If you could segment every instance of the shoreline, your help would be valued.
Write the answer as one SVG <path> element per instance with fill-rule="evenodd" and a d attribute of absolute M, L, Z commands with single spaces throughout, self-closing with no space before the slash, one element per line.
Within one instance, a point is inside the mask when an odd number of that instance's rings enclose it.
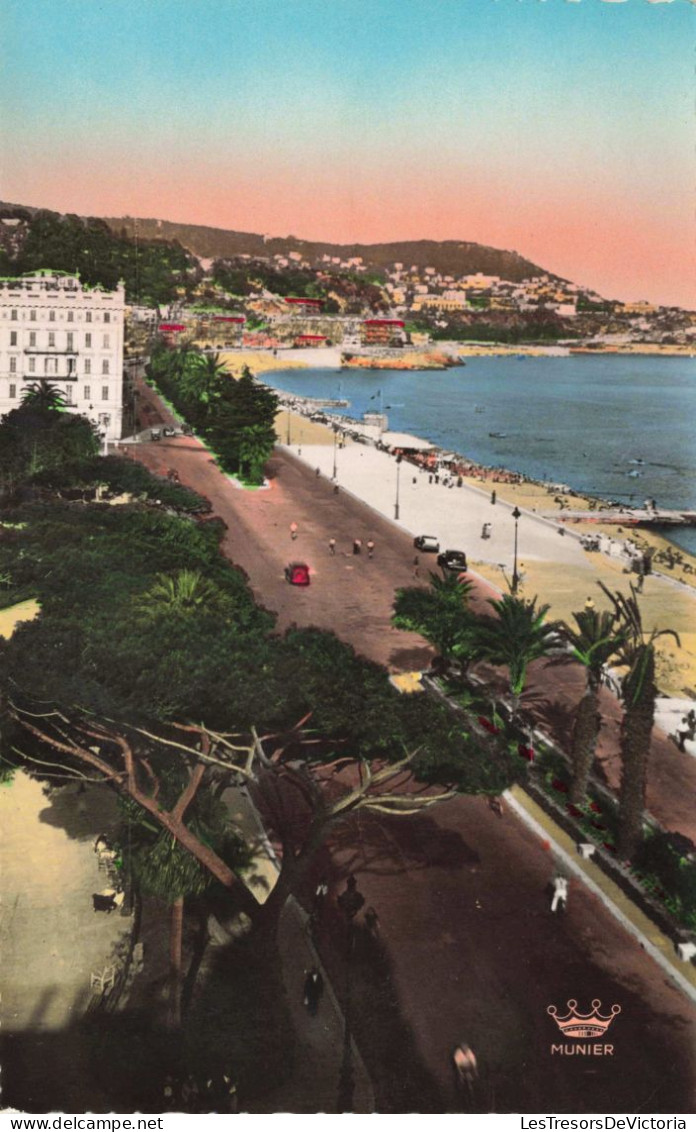
<path fill-rule="evenodd" d="M 590 493 L 578 493 L 566 483 L 540 480 L 510 469 L 484 464 L 460 453 L 450 452 L 453 459 L 447 462 L 459 466 L 464 483 L 482 490 L 492 487 L 501 501 L 525 508 L 552 523 L 561 522 L 571 537 L 599 536 L 608 541 L 628 541 L 634 545 L 637 553 L 651 553 L 655 562 L 656 571 L 668 580 L 693 590 L 696 586 L 696 555 L 684 549 L 661 530 L 633 526 L 630 506 L 626 508 L 626 525 L 602 524 L 601 512 L 608 509 L 606 500 Z M 344 435 L 346 443 L 355 443 L 357 437 L 365 438 L 357 443 L 379 444 L 379 429 L 344 413 L 324 413 L 316 399 L 276 389 L 280 404 L 276 424 L 279 442 L 301 445 L 333 443 L 334 428 Z M 222 355 L 223 362 L 235 362 L 233 371 L 237 377 L 245 364 L 261 377 L 263 373 L 289 369 L 340 368 L 336 361 L 341 352 L 335 348 L 284 350 L 275 356 L 267 351 L 241 351 Z M 564 518 L 562 513 L 579 509 L 592 510 L 597 515 L 591 519 Z M 444 450 L 427 438 L 417 437 L 418 442 L 429 447 L 429 454 L 440 457 Z M 287 412 L 296 413 L 301 424 L 294 428 L 287 421 Z M 475 343 L 482 355 L 497 356 L 497 351 Z M 557 357 L 553 347 L 548 347 L 547 356 Z M 511 347 L 506 353 L 514 355 L 520 352 Z M 599 351 L 589 349 L 588 354 L 596 355 Z"/>

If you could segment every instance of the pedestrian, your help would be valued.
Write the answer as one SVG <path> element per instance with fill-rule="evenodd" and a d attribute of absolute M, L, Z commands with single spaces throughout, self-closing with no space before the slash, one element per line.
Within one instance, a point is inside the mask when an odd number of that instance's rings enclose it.
<path fill-rule="evenodd" d="M 552 914 L 558 911 L 564 912 L 566 911 L 568 895 L 568 879 L 558 874 L 553 880 L 553 893 L 551 905 Z"/>
<path fill-rule="evenodd" d="M 368 558 L 372 559 L 373 557 L 375 545 L 372 540 L 368 540 L 367 545 L 366 543 L 368 554 Z"/>
<path fill-rule="evenodd" d="M 497 495 L 496 490 L 491 491 L 491 496 L 490 501 L 492 505 L 496 505 Z"/>
<path fill-rule="evenodd" d="M 335 538 L 331 538 L 328 545 L 330 554 L 333 556 L 335 555 L 336 546 L 336 542 Z"/>
<path fill-rule="evenodd" d="M 419 575 L 419 558 L 417 554 L 413 560 L 413 577 L 418 579 Z"/>
<path fill-rule="evenodd" d="M 358 555 L 361 553 L 362 545 L 362 541 L 359 539 L 354 539 L 353 544 L 353 555 Z"/>
<path fill-rule="evenodd" d="M 590 612 L 594 611 L 596 608 L 595 604 L 591 597 L 592 596 L 588 596 L 584 606 L 585 611 Z"/>
<path fill-rule="evenodd" d="M 364 916 L 364 922 L 368 932 L 373 935 L 377 935 L 379 928 L 379 917 L 374 907 L 370 906 L 366 910 Z"/>
<path fill-rule="evenodd" d="M 315 889 L 313 900 L 313 912 L 317 917 L 321 914 L 329 889 L 326 877 L 322 876 L 319 880 Z"/>
<path fill-rule="evenodd" d="M 290 534 L 293 541 L 297 538 L 298 527 L 297 523 L 293 521 L 290 525 Z"/>
<path fill-rule="evenodd" d="M 321 471 L 319 467 L 317 467 L 315 473 L 316 477 L 320 477 Z"/>
<path fill-rule="evenodd" d="M 312 967 L 306 974 L 304 985 L 304 1003 L 310 1015 L 316 1015 L 323 992 L 324 987 L 323 978 L 317 967 Z"/>
<path fill-rule="evenodd" d="M 467 1088 L 469 1092 L 473 1094 L 474 1083 L 478 1075 L 477 1059 L 471 1047 L 463 1041 L 458 1045 L 453 1054 L 453 1060 L 456 1079 L 459 1088 Z"/>
<path fill-rule="evenodd" d="M 491 796 L 489 799 L 489 808 L 499 817 L 503 817 L 504 811 L 504 807 L 502 799 L 498 796 Z"/>

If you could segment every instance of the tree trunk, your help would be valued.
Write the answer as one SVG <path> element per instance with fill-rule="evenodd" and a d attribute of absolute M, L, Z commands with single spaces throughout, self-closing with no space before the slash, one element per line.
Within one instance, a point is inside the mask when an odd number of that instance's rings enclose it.
<path fill-rule="evenodd" d="M 183 924 L 184 918 L 184 897 L 178 897 L 171 906 L 170 933 L 170 991 L 169 1014 L 170 1027 L 177 1030 L 181 1024 L 182 959 Z"/>
<path fill-rule="evenodd" d="M 589 777 L 594 761 L 601 720 L 598 708 L 598 695 L 597 688 L 588 682 L 587 688 L 577 710 L 573 734 L 572 756 L 573 774 L 569 800 L 573 804 L 578 805 L 585 799 Z"/>
<path fill-rule="evenodd" d="M 622 740 L 621 744 L 622 770 L 619 803 L 619 832 L 617 850 L 622 861 L 632 859 L 642 840 L 642 825 L 646 791 L 647 771 L 653 726 L 656 690 L 653 675 L 655 658 L 651 658 L 639 694 L 633 703 L 627 706 L 622 726 Z"/>

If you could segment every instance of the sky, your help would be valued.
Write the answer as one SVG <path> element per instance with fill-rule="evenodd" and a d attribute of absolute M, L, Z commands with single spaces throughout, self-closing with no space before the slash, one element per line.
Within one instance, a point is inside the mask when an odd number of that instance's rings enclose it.
<path fill-rule="evenodd" d="M 461 239 L 516 251 L 546 269 L 614 298 L 696 307 L 696 6 L 689 0 L 2 0 L 0 15 L 0 199 L 86 215 L 152 217 L 244 231 L 345 243 L 419 239 Z"/>

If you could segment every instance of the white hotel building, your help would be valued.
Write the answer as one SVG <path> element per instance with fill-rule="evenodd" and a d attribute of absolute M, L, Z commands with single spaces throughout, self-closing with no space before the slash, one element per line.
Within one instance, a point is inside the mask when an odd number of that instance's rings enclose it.
<path fill-rule="evenodd" d="M 120 439 L 122 427 L 125 289 L 121 283 L 114 292 L 83 286 L 78 277 L 46 271 L 0 281 L 0 416 L 19 406 L 26 386 L 44 379 L 59 389 L 67 406 L 91 419 L 108 441 Z"/>

